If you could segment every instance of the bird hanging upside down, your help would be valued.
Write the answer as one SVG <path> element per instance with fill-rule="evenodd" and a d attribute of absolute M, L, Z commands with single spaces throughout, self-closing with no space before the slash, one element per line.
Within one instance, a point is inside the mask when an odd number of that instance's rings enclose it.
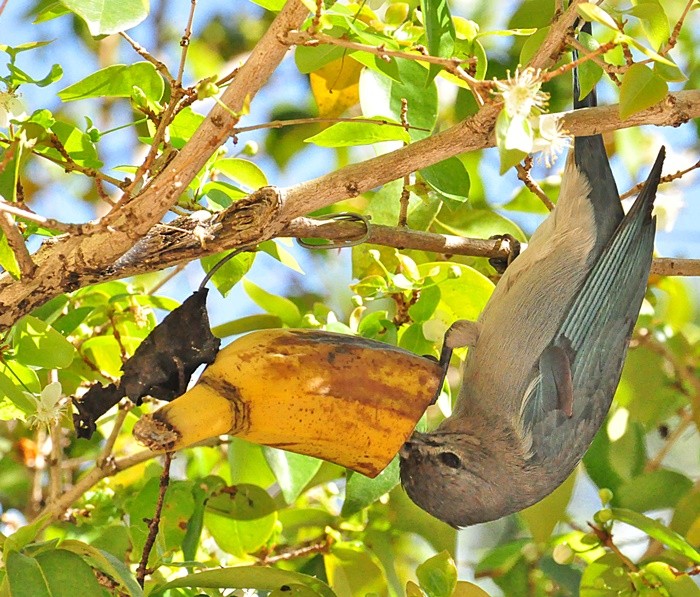
<path fill-rule="evenodd" d="M 401 450 L 401 481 L 408 494 L 417 505 L 452 526 L 459 527 L 494 520 L 526 508 L 552 492 L 572 473 L 604 421 L 621 375 L 628 344 L 643 299 L 652 260 L 655 226 L 652 210 L 665 153 L 662 147 L 642 190 L 628 214 L 624 214 L 601 135 L 576 137 L 565 167 L 557 206 L 533 235 L 526 251 L 509 266 L 477 322 L 458 322 L 449 330 L 443 350 L 448 354 L 457 344 L 470 346 L 454 411 L 435 431 L 414 434 Z M 574 69 L 574 108 L 596 107 L 595 89 L 580 100 L 578 77 Z M 590 34 L 590 22 L 582 27 Z"/>

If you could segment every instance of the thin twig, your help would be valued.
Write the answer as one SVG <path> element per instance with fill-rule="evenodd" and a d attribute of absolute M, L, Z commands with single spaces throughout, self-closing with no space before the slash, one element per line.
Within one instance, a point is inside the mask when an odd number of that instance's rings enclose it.
<path fill-rule="evenodd" d="M 112 430 L 103 447 L 99 456 L 97 457 L 96 462 L 97 466 L 101 468 L 107 465 L 107 460 L 111 458 L 113 449 L 124 422 L 128 414 L 132 407 L 132 403 L 127 401 L 123 401 L 119 403 L 117 413 L 114 420 Z"/>
<path fill-rule="evenodd" d="M 90 489 L 103 479 L 111 476 L 159 456 L 160 454 L 147 449 L 131 455 L 116 459 L 112 458 L 102 458 L 102 465 L 97 465 L 91 469 L 53 503 L 49 504 L 38 514 L 36 518 L 47 515 L 46 527 L 53 521 L 57 519 L 65 512 Z M 192 446 L 216 446 L 227 443 L 226 439 L 217 438 L 206 440 Z"/>
<path fill-rule="evenodd" d="M 136 580 L 143 589 L 145 582 L 145 578 L 149 571 L 147 566 L 150 554 L 156 539 L 166 492 L 169 484 L 170 476 L 170 467 L 172 459 L 172 452 L 166 452 L 164 458 L 163 471 L 160 478 L 158 497 L 153 518 L 148 521 L 148 534 L 143 549 L 141 560 L 136 571 Z"/>
<path fill-rule="evenodd" d="M 660 184 L 667 183 L 681 178 L 685 175 L 696 169 L 700 168 L 700 160 L 686 169 L 680 170 L 675 173 L 665 175 L 660 178 Z M 633 187 L 621 195 L 621 200 L 635 195 L 641 191 L 645 184 L 645 181 L 637 184 Z"/>
<path fill-rule="evenodd" d="M 27 210 L 23 209 L 5 201 L 0 198 L 0 212 L 5 212 L 38 224 L 46 228 L 68 233 L 80 234 L 83 230 L 83 225 L 79 224 L 69 224 L 58 221 L 54 219 L 48 218 Z"/>
<path fill-rule="evenodd" d="M 353 41 L 343 37 L 338 38 L 319 32 L 312 34 L 307 31 L 289 31 L 284 38 L 284 42 L 293 45 L 305 45 L 312 46 L 320 44 L 334 45 L 357 51 L 362 51 L 376 55 L 385 60 L 392 58 L 399 58 L 438 65 L 449 71 L 464 64 L 470 64 L 473 59 L 444 58 L 433 56 L 419 51 L 411 52 L 388 49 L 382 45 L 374 46 Z M 462 71 L 464 79 L 476 87 L 484 86 L 490 88 L 492 84 L 490 81 L 481 81 Z"/>
<path fill-rule="evenodd" d="M 541 77 L 543 82 L 549 81 L 575 68 L 588 61 L 593 60 L 598 63 L 604 62 L 601 58 L 600 62 L 594 59 L 616 47 L 617 43 L 613 41 L 603 44 L 590 53 L 576 38 L 570 37 L 568 41 L 570 45 L 575 46 L 579 53 L 579 58 L 550 71 L 543 73 Z"/>
<path fill-rule="evenodd" d="M 401 123 L 392 122 L 387 119 L 379 118 L 349 118 L 345 117 L 329 118 L 311 117 L 313 118 L 303 118 L 283 120 L 277 120 L 268 122 L 244 127 L 237 127 L 232 130 L 232 135 L 237 135 L 239 134 L 262 129 L 275 129 L 290 126 L 320 123 L 337 123 L 348 122 L 357 123 L 374 124 L 381 126 L 406 127 Z M 408 126 L 409 130 L 428 131 L 428 129 L 422 127 Z"/>
<path fill-rule="evenodd" d="M 333 541 L 331 535 L 326 535 L 324 539 L 299 546 L 276 553 L 270 554 L 264 550 L 259 556 L 256 565 L 262 565 L 267 566 L 278 563 L 300 558 L 319 553 L 329 553 Z"/>
<path fill-rule="evenodd" d="M 122 188 L 124 181 L 108 175 L 94 168 L 87 167 L 77 163 L 67 151 L 58 137 L 58 136 L 50 132 L 48 140 L 65 161 L 62 161 L 44 153 L 34 153 L 38 156 L 48 160 L 57 165 L 63 168 L 66 173 L 75 171 L 91 178 L 100 179 L 113 185 L 118 188 Z"/>
<path fill-rule="evenodd" d="M 669 39 L 663 48 L 659 52 L 660 55 L 665 56 L 674 48 L 676 44 L 685 20 L 692 6 L 695 2 L 695 0 L 688 0 L 681 16 L 674 28 Z"/>
<path fill-rule="evenodd" d="M 517 177 L 523 182 L 530 191 L 538 197 L 549 211 L 554 210 L 554 205 L 546 194 L 532 177 L 531 175 L 532 161 L 532 156 L 525 157 L 524 164 L 516 164 Z"/>
<path fill-rule="evenodd" d="M 176 81 L 169 71 L 166 65 L 161 61 L 157 59 L 142 46 L 132 38 L 126 32 L 120 32 L 119 35 L 123 37 L 131 46 L 135 52 L 152 64 L 161 75 L 167 80 L 171 87 L 175 85 Z"/>
<path fill-rule="evenodd" d="M 192 33 L 192 29 L 194 14 L 196 7 L 196 0 L 190 0 L 191 4 L 188 19 L 183 37 L 181 38 L 180 45 L 182 49 L 178 71 L 176 86 L 181 87 L 185 68 L 188 50 Z"/>
<path fill-rule="evenodd" d="M 597 526 L 590 523 L 588 525 L 601 543 L 603 545 L 612 551 L 631 572 L 638 572 L 639 568 L 637 566 L 631 559 L 624 555 L 618 547 L 613 541 L 612 533 L 606 529 Z"/>
<path fill-rule="evenodd" d="M 402 192 L 400 198 L 400 209 L 398 219 L 398 227 L 407 227 L 408 213 L 410 194 L 409 188 L 410 182 L 410 173 L 406 173 L 403 178 Z M 401 98 L 401 113 L 400 111 L 401 124 L 407 132 L 409 128 L 408 119 L 408 103 L 406 98 Z"/>
<path fill-rule="evenodd" d="M 178 264 L 163 275 L 152 287 L 147 290 L 147 294 L 152 295 L 165 285 L 165 284 L 178 275 L 186 268 L 186 264 Z"/>

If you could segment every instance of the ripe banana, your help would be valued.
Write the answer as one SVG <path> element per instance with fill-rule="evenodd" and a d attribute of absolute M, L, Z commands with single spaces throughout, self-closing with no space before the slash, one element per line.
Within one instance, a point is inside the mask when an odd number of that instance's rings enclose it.
<path fill-rule="evenodd" d="M 138 441 L 155 451 L 172 451 L 212 437 L 227 433 L 258 443 L 324 459 L 373 477 L 385 468 L 398 451 L 435 395 L 442 380 L 442 370 L 438 363 L 390 345 L 358 337 L 312 330 L 271 329 L 254 332 L 238 339 L 220 351 L 213 362 L 189 391 L 155 412 L 142 417 L 133 428 Z"/>

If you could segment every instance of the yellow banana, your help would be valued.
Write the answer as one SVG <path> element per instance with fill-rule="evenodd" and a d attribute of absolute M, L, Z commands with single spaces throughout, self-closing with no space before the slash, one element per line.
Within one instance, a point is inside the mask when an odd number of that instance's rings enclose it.
<path fill-rule="evenodd" d="M 390 345 L 358 337 L 312 330 L 273 329 L 255 332 L 238 339 L 219 352 L 215 360 L 203 373 L 196 385 L 180 397 L 153 413 L 142 417 L 134 427 L 135 438 L 155 451 L 173 451 L 211 437 L 227 433 L 258 443 L 324 459 L 373 477 L 383 470 L 395 455 L 435 395 L 442 378 L 442 371 L 438 363 Z"/>

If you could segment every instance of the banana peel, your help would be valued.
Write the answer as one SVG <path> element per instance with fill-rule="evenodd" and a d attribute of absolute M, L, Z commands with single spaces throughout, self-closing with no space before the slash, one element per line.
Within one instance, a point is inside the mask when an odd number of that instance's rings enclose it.
<path fill-rule="evenodd" d="M 313 330 L 272 329 L 254 332 L 238 339 L 220 351 L 192 389 L 153 413 L 143 416 L 136 424 L 133 432 L 138 441 L 155 451 L 173 451 L 212 437 L 228 433 L 249 441 L 327 460 L 372 477 L 382 471 L 397 453 L 436 394 L 443 378 L 443 370 L 437 362 L 393 346 L 363 338 Z"/>

